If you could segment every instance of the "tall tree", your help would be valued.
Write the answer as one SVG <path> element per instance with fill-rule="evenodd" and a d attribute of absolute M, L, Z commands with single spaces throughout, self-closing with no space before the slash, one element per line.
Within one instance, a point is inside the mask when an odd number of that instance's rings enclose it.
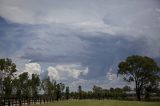
<path fill-rule="evenodd" d="M 14 78 L 12 81 L 13 93 L 15 95 L 18 97 L 20 97 L 22 93 L 21 90 L 20 80 L 18 78 Z"/>
<path fill-rule="evenodd" d="M 80 84 L 78 87 L 79 97 L 79 99 L 82 99 L 82 88 Z"/>
<path fill-rule="evenodd" d="M 132 55 L 134 56 L 130 56 L 124 61 L 120 62 L 120 64 L 118 66 L 118 74 L 124 75 L 124 80 L 128 81 L 129 82 L 135 82 L 135 85 L 137 98 L 140 102 L 141 98 L 141 92 L 144 87 L 152 83 L 153 82 L 154 82 L 160 77 L 159 75 L 160 69 L 155 61 L 151 58 L 144 56 Z"/>
<path fill-rule="evenodd" d="M 3 82 L 5 78 L 5 85 L 6 85 L 4 90 L 7 90 L 8 93 L 8 89 L 5 88 L 9 88 L 6 86 L 10 86 L 9 82 L 10 84 L 10 78 L 13 77 L 13 73 L 15 73 L 17 71 L 15 63 L 13 63 L 11 59 L 7 58 L 6 59 L 5 58 L 1 59 L 0 60 L 0 92 L 3 93 Z M 7 77 L 9 78 L 6 78 Z"/>
<path fill-rule="evenodd" d="M 62 83 L 58 83 L 56 86 L 56 99 L 57 101 L 62 98 L 62 93 L 65 87 L 66 86 Z"/>
<path fill-rule="evenodd" d="M 60 84 L 57 84 L 56 89 L 56 100 L 58 101 L 60 99 L 61 95 Z"/>
<path fill-rule="evenodd" d="M 12 87 L 13 89 L 12 84 L 12 80 L 10 76 L 8 76 L 4 78 L 3 83 L 3 88 L 5 95 L 5 97 L 8 97 L 12 95 Z"/>
<path fill-rule="evenodd" d="M 66 98 L 68 101 L 69 97 L 69 86 L 67 86 L 66 89 Z"/>
<path fill-rule="evenodd" d="M 40 85 L 40 80 L 38 75 L 36 74 L 32 74 L 31 85 L 32 90 L 32 94 L 35 98 L 38 94 L 38 88 Z"/>
<path fill-rule="evenodd" d="M 52 83 L 49 78 L 42 80 L 41 85 L 42 90 L 43 89 L 45 95 L 50 96 L 50 97 L 53 96 L 56 91 L 56 81 L 52 81 Z"/>
<path fill-rule="evenodd" d="M 65 89 L 65 85 L 63 83 L 59 83 L 60 87 L 60 92 L 62 93 L 64 90 Z"/>
<path fill-rule="evenodd" d="M 20 89 L 23 95 L 23 96 L 27 97 L 31 95 L 31 80 L 29 79 L 28 72 L 25 72 L 19 75 L 20 86 L 22 88 Z"/>

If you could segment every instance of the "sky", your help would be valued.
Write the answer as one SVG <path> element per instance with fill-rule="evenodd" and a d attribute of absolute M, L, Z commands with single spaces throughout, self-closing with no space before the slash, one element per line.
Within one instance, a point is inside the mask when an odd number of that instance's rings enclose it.
<path fill-rule="evenodd" d="M 10 58 L 17 64 L 18 73 L 26 72 L 30 75 L 34 73 L 39 74 L 42 79 L 48 77 L 53 80 L 65 83 L 72 90 L 77 90 L 80 84 L 84 90 L 91 90 L 93 85 L 97 85 L 104 88 L 117 87 L 122 87 L 126 85 L 132 85 L 132 84 L 124 82 L 121 76 L 117 77 L 117 64 L 131 55 L 137 55 L 148 56 L 154 59 L 160 64 L 160 0 L 0 0 L 0 58 Z"/>

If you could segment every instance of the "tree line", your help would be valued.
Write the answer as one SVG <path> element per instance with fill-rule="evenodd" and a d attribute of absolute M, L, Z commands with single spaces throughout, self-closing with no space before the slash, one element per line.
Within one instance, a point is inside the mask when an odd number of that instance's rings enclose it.
<path fill-rule="evenodd" d="M 65 85 L 62 83 L 56 83 L 56 81 L 51 81 L 48 76 L 48 78 L 41 80 L 40 79 L 39 75 L 35 74 L 32 74 L 31 78 L 28 77 L 30 77 L 28 73 L 29 72 L 24 72 L 18 75 L 18 76 L 14 74 L 17 72 L 16 65 L 17 64 L 13 63 L 11 59 L 5 58 L 7 59 L 3 58 L 5 59 L 0 59 L 0 96 L 3 97 L 37 97 L 41 95 L 51 97 L 53 97 L 58 100 L 61 96 L 62 91 L 65 89 Z"/>
<path fill-rule="evenodd" d="M 82 86 L 78 86 L 77 91 L 73 92 L 70 92 L 69 87 L 70 86 L 66 86 L 62 83 L 58 83 L 54 80 L 50 80 L 49 77 L 45 79 L 41 80 L 38 74 L 33 74 L 29 76 L 28 72 L 24 72 L 17 76 L 15 74 L 17 71 L 15 62 L 14 64 L 11 59 L 7 58 L 0 59 L 0 96 L 3 97 L 37 97 L 41 96 L 46 97 L 50 97 L 56 100 L 65 99 L 125 99 L 131 97 L 137 96 L 137 100 L 141 100 L 141 96 L 144 95 L 146 100 L 149 100 L 153 92 L 156 96 L 160 96 L 159 82 L 160 80 L 160 69 L 157 63 L 151 58 L 144 56 L 132 55 L 134 56 L 131 56 L 127 57 L 127 59 L 119 63 L 118 67 L 118 71 L 117 74 L 123 76 L 125 81 L 132 82 L 136 83 L 135 84 L 135 94 L 126 93 L 131 91 L 131 89 L 129 86 L 125 86 L 122 88 L 116 88 L 104 89 L 98 86 L 94 85 L 91 91 L 83 91 Z"/>

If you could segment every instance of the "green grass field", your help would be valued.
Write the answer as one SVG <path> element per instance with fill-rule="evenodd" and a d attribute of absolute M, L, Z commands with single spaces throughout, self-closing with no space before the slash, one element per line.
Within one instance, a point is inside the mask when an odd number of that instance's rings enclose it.
<path fill-rule="evenodd" d="M 62 101 L 56 102 L 56 101 L 52 103 L 43 104 L 39 105 L 38 104 L 36 105 L 32 105 L 35 106 L 160 106 L 160 102 L 146 102 L 130 101 L 126 101 L 110 100 L 69 100 L 67 101 Z"/>

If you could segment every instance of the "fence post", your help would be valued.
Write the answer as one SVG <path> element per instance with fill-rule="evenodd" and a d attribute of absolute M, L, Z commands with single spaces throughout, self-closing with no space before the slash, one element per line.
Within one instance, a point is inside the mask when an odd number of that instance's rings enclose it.
<path fill-rule="evenodd" d="M 21 106 L 21 98 L 19 98 L 19 106 Z"/>
<path fill-rule="evenodd" d="M 36 98 L 34 96 L 34 105 L 36 102 Z"/>
<path fill-rule="evenodd" d="M 28 106 L 30 105 L 30 99 L 31 98 L 27 97 L 27 102 Z"/>
<path fill-rule="evenodd" d="M 13 97 L 11 97 L 11 106 L 13 106 L 13 101 L 14 103 Z"/>
<path fill-rule="evenodd" d="M 31 99 L 31 104 L 33 104 L 33 96 Z"/>
<path fill-rule="evenodd" d="M 2 106 L 2 98 L 0 96 L 0 106 Z"/>
<path fill-rule="evenodd" d="M 8 97 L 8 106 L 10 106 L 10 99 Z"/>
<path fill-rule="evenodd" d="M 17 98 L 15 98 L 16 104 L 16 106 L 17 106 Z"/>
<path fill-rule="evenodd" d="M 40 98 L 40 105 L 41 103 L 41 96 Z"/>
<path fill-rule="evenodd" d="M 4 106 L 5 106 L 5 101 L 6 101 L 4 96 L 4 104 L 3 102 Z"/>
<path fill-rule="evenodd" d="M 45 98 L 43 98 L 44 103 L 45 105 Z"/>

